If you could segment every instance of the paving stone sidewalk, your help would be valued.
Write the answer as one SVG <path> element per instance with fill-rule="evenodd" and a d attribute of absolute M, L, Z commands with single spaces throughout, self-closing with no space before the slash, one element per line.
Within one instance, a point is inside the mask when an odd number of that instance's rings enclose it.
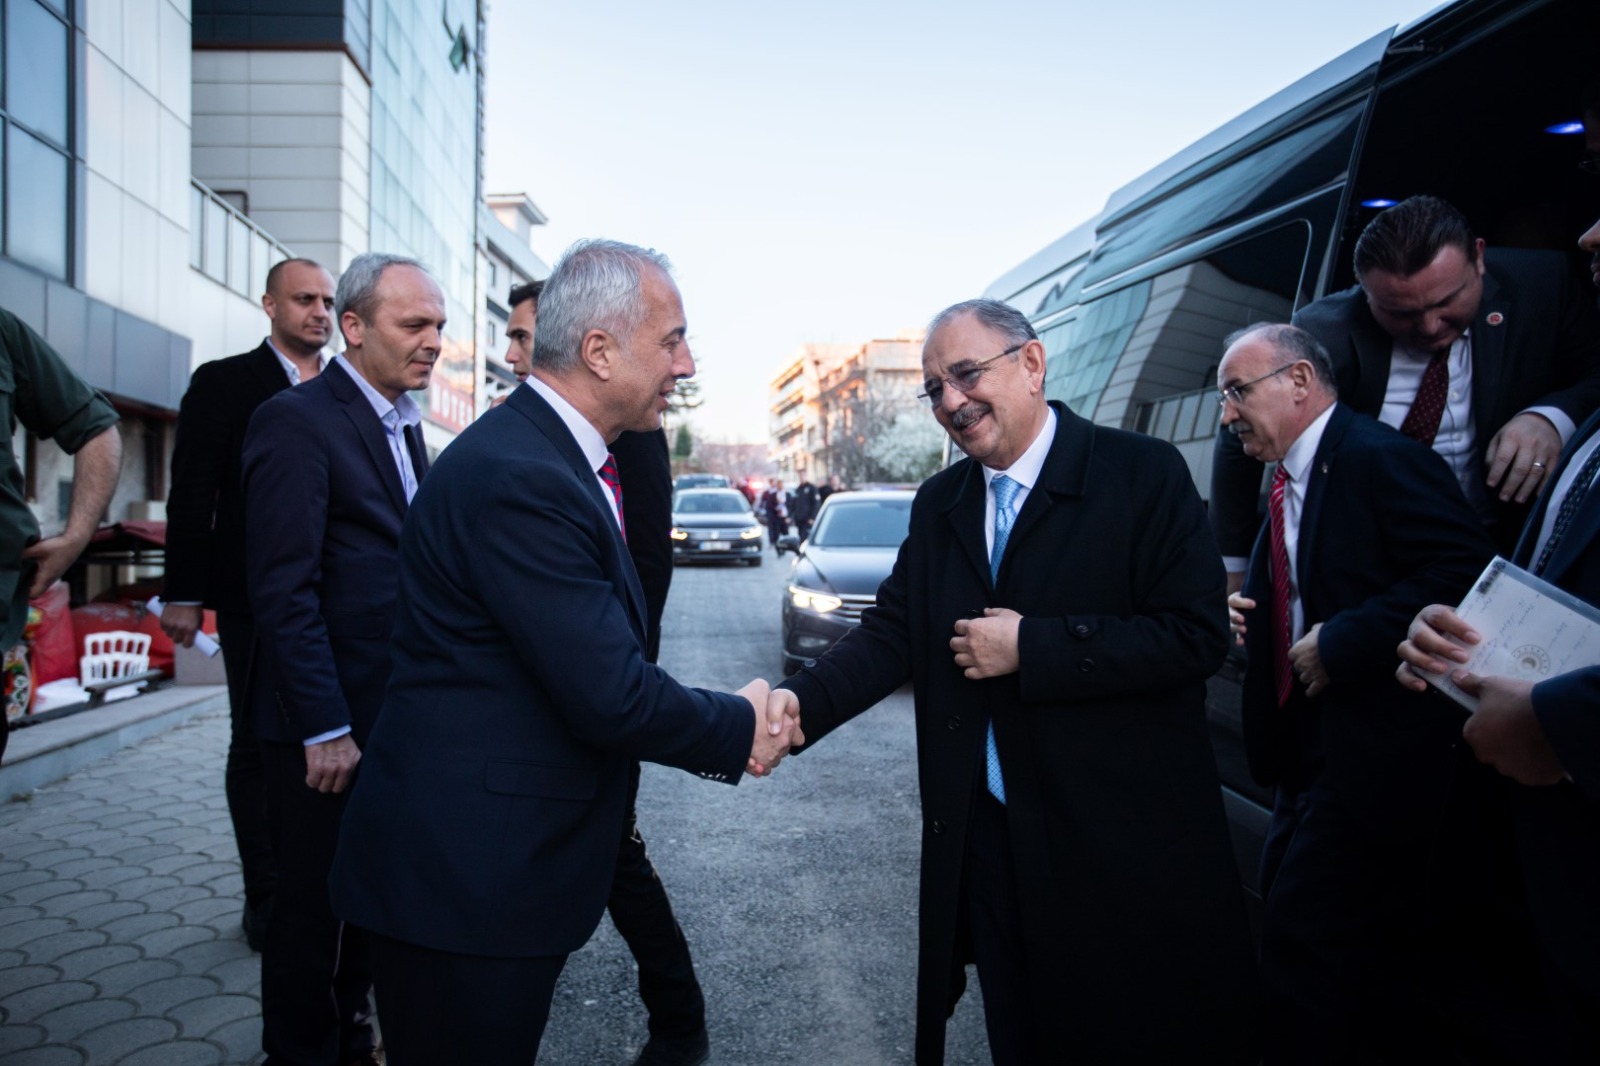
<path fill-rule="evenodd" d="M 202 1066 L 260 1062 L 259 957 L 247 948 L 239 925 L 243 887 L 221 780 L 229 730 L 226 714 L 210 712 L 0 807 L 0 1066 Z"/>

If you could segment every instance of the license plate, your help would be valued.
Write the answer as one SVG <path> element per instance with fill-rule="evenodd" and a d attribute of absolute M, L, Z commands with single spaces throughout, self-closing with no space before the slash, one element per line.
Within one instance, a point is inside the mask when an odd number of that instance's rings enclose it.
<path fill-rule="evenodd" d="M 701 549 L 710 551 L 729 550 L 733 546 L 731 542 L 715 541 L 701 542 Z"/>

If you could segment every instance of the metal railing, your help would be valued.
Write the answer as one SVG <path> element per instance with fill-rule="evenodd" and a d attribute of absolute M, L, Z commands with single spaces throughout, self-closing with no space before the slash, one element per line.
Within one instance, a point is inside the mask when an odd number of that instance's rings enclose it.
<path fill-rule="evenodd" d="M 293 256 L 292 252 L 199 180 L 191 179 L 190 214 L 190 265 L 247 299 L 264 293 L 267 273 L 274 264 Z"/>

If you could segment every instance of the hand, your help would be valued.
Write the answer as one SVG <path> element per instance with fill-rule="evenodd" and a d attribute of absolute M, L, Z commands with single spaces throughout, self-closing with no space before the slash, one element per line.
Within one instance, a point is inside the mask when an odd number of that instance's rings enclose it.
<path fill-rule="evenodd" d="M 763 680 L 759 684 L 765 707 L 757 705 L 755 709 L 756 722 L 751 754 L 747 762 L 747 771 L 751 776 L 760 777 L 770 773 L 795 744 L 804 743 L 804 736 L 799 727 L 799 699 L 789 690 L 768 690 Z M 739 693 L 748 697 L 758 682 L 753 682 Z"/>
<path fill-rule="evenodd" d="M 22 560 L 35 562 L 38 566 L 29 589 L 29 597 L 34 598 L 45 592 L 78 557 L 86 546 L 87 538 L 81 539 L 63 534 L 40 540 L 22 551 Z"/>
<path fill-rule="evenodd" d="M 957 665 L 963 668 L 967 679 L 980 679 L 1005 675 L 1018 671 L 1020 664 L 1018 638 L 1021 615 L 1009 609 L 986 608 L 982 618 L 958 619 L 954 625 L 956 636 L 949 642 Z"/>
<path fill-rule="evenodd" d="M 1479 698 L 1479 708 L 1466 722 L 1462 734 L 1480 761 L 1492 766 L 1502 774 L 1527 786 L 1547 786 L 1559 783 L 1565 775 L 1564 767 L 1544 736 L 1533 708 L 1531 697 L 1533 682 L 1500 676 L 1482 677 L 1461 671 L 1452 679 L 1465 691 Z"/>
<path fill-rule="evenodd" d="M 1289 648 L 1288 656 L 1291 666 L 1301 681 L 1307 685 L 1306 695 L 1313 698 L 1329 686 L 1330 680 L 1320 659 L 1318 640 L 1322 623 L 1317 623 L 1298 641 Z"/>
<path fill-rule="evenodd" d="M 1229 609 L 1230 628 L 1235 638 L 1235 643 L 1242 647 L 1244 643 L 1244 637 L 1247 631 L 1246 619 L 1242 612 L 1255 609 L 1257 605 L 1255 600 L 1245 597 L 1240 593 L 1234 590 L 1228 597 L 1227 602 Z"/>
<path fill-rule="evenodd" d="M 1448 605 L 1434 604 L 1422 609 L 1410 625 L 1407 638 L 1396 650 L 1403 661 L 1395 675 L 1401 685 L 1414 691 L 1427 691 L 1428 685 L 1417 671 L 1441 675 L 1450 671 L 1454 664 L 1467 662 L 1470 657 L 1468 650 L 1461 646 L 1477 644 L 1481 638 Z"/>
<path fill-rule="evenodd" d="M 187 648 L 193 646 L 195 635 L 202 623 L 203 609 L 200 605 L 173 604 L 169 603 L 163 606 L 159 624 L 163 632 L 177 644 Z"/>
<path fill-rule="evenodd" d="M 305 746 L 307 773 L 306 783 L 308 787 L 322 793 L 341 793 L 348 787 L 362 754 L 350 733 L 330 740 Z"/>
<path fill-rule="evenodd" d="M 1490 440 L 1486 454 L 1487 473 L 1486 482 L 1490 488 L 1498 487 L 1500 500 L 1525 503 L 1537 493 L 1561 453 L 1562 443 L 1559 433 L 1551 422 L 1543 416 L 1524 411 L 1513 418 Z"/>

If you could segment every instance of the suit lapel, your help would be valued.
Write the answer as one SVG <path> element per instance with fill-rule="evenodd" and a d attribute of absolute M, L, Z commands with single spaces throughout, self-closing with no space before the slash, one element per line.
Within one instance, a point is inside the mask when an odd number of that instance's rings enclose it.
<path fill-rule="evenodd" d="M 1311 568 L 1319 531 L 1323 529 L 1320 519 L 1320 513 L 1324 502 L 1328 477 L 1336 461 L 1339 447 L 1353 417 L 1353 412 L 1342 403 L 1337 403 L 1325 428 L 1307 475 L 1304 504 L 1299 520 L 1295 572 L 1299 577 L 1298 585 L 1308 628 L 1316 617 L 1308 602 L 1308 583 L 1305 576 L 1317 572 Z"/>
<path fill-rule="evenodd" d="M 1510 301 L 1493 275 L 1485 273 L 1483 281 L 1483 292 L 1478 312 L 1472 324 L 1470 338 L 1474 421 L 1480 445 L 1487 444 L 1487 437 L 1510 416 L 1504 409 L 1506 359 L 1505 348 L 1509 325 Z"/>
<path fill-rule="evenodd" d="M 1093 449 L 1094 429 L 1092 424 L 1076 415 L 1063 405 L 1052 403 L 1057 416 L 1056 431 L 1034 490 L 1029 492 L 1012 531 L 1007 550 L 1009 555 L 1015 546 L 1023 542 L 1057 503 L 1084 495 Z"/>
<path fill-rule="evenodd" d="M 984 582 L 992 586 L 986 538 L 985 520 L 987 485 L 980 464 L 973 460 L 968 462 L 967 473 L 946 509 L 946 519 L 951 525 L 955 537 L 975 570 L 981 574 Z"/>
<path fill-rule="evenodd" d="M 1600 530 L 1600 485 L 1591 485 L 1541 576 L 1546 580 L 1557 582 L 1561 576 L 1594 541 Z M 1574 455 L 1600 428 L 1600 413 L 1596 413 L 1576 432 L 1563 452 L 1561 460 L 1552 471 L 1519 540 L 1513 560 L 1525 568 L 1530 567 L 1534 561 L 1532 554 L 1550 506 L 1553 488 L 1564 474 Z"/>
<path fill-rule="evenodd" d="M 321 374 L 327 379 L 330 390 L 343 406 L 344 412 L 364 446 L 377 470 L 378 475 L 398 513 L 404 515 L 407 509 L 403 484 L 381 420 L 341 362 L 335 360 Z"/>
<path fill-rule="evenodd" d="M 647 614 L 641 585 L 629 551 L 619 529 L 612 504 L 604 495 L 596 472 L 589 467 L 587 460 L 565 423 L 552 407 L 532 387 L 512 389 L 506 405 L 530 420 L 551 443 L 570 467 L 580 486 L 592 501 L 610 532 L 624 562 L 621 568 L 624 575 L 625 600 L 631 610 L 636 629 L 643 643 L 645 636 Z"/>
<path fill-rule="evenodd" d="M 1352 340 L 1359 369 L 1359 378 L 1353 395 L 1347 401 L 1353 409 L 1377 417 L 1380 413 L 1387 390 L 1393 351 L 1393 340 L 1378 324 L 1372 316 L 1364 294 L 1357 292 L 1356 299 L 1360 302 L 1356 328 L 1352 332 Z"/>

